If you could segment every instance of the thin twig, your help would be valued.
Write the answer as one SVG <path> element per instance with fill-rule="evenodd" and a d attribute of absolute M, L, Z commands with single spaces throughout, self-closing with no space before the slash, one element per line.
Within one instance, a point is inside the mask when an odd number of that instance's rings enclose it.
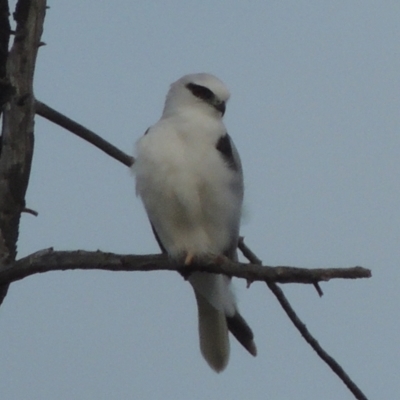
<path fill-rule="evenodd" d="M 367 400 L 367 398 L 355 383 L 351 379 L 339 364 L 323 349 L 315 338 L 311 334 L 304 323 L 299 318 L 287 299 L 280 287 L 274 282 L 267 279 L 265 281 L 269 288 L 273 293 L 288 316 L 289 318 L 304 338 L 316 352 L 321 359 L 326 363 L 348 388 L 357 400 Z M 245 256 L 252 264 L 257 264 L 262 265 L 261 260 L 246 246 L 242 237 L 238 245 L 239 248 Z"/>
<path fill-rule="evenodd" d="M 37 217 L 39 214 L 38 212 L 32 209 L 26 207 L 22 209 L 22 212 L 30 214 Z"/>
<path fill-rule="evenodd" d="M 128 167 L 132 166 L 134 162 L 134 158 L 126 154 L 98 135 L 76 122 L 43 103 L 37 100 L 35 101 L 36 109 L 36 113 L 41 116 L 75 134 L 76 135 L 92 144 L 110 156 L 119 161 Z"/>
<path fill-rule="evenodd" d="M 315 288 L 319 296 L 321 297 L 323 296 L 323 292 L 318 282 L 314 283 L 313 285 Z"/>

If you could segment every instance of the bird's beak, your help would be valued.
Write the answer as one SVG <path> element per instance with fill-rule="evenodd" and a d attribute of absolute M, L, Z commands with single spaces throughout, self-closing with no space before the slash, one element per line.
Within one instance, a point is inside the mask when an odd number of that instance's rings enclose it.
<path fill-rule="evenodd" d="M 226 108 L 226 103 L 222 101 L 223 102 L 219 102 L 215 104 L 214 103 L 214 108 L 220 112 L 221 112 L 222 116 L 224 115 Z"/>

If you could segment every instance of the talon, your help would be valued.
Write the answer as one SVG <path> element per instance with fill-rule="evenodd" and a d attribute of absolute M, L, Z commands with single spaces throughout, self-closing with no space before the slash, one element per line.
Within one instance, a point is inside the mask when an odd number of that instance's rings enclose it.
<path fill-rule="evenodd" d="M 184 265 L 189 266 L 191 264 L 192 264 L 194 258 L 194 254 L 190 252 L 188 252 L 185 259 L 184 264 Z"/>

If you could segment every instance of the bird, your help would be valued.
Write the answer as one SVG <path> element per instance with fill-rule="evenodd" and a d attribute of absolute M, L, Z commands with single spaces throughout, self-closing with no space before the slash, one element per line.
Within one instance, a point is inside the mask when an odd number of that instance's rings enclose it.
<path fill-rule="evenodd" d="M 136 194 L 141 198 L 156 239 L 163 253 L 167 254 L 171 259 L 182 263 L 189 269 L 191 264 L 213 256 L 217 260 L 225 257 L 233 261 L 238 261 L 237 251 L 244 187 L 241 161 L 236 148 L 223 123 L 223 118 L 230 92 L 223 82 L 212 74 L 196 73 L 183 76 L 172 84 L 167 94 L 162 115 L 158 122 L 151 126 L 136 143 L 133 170 L 136 180 Z M 238 310 L 237 302 L 231 287 L 231 279 L 225 275 L 200 272 L 192 272 L 187 279 L 193 287 L 198 309 L 198 322 L 200 350 L 207 363 L 216 372 L 222 372 L 228 364 L 230 351 L 229 330 L 251 355 L 256 356 L 257 352 L 253 332 Z"/>

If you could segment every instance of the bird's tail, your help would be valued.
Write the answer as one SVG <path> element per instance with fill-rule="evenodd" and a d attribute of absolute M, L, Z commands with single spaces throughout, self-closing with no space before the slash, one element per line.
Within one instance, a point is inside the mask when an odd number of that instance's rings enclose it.
<path fill-rule="evenodd" d="M 217 372 L 224 370 L 228 363 L 229 359 L 230 349 L 228 333 L 228 328 L 225 313 L 214 308 L 196 289 L 195 292 L 198 308 L 199 333 L 200 341 L 200 349 L 203 356 L 212 369 L 213 369 Z"/>
<path fill-rule="evenodd" d="M 226 366 L 228 362 L 230 349 L 229 344 L 229 330 L 251 355 L 256 356 L 257 351 L 252 330 L 238 311 L 235 299 L 231 290 L 230 283 L 230 279 L 226 276 L 207 273 L 196 272 L 190 275 L 189 280 L 193 287 L 196 297 L 198 308 L 200 347 L 202 354 L 210 366 L 217 372 L 222 371 Z"/>

